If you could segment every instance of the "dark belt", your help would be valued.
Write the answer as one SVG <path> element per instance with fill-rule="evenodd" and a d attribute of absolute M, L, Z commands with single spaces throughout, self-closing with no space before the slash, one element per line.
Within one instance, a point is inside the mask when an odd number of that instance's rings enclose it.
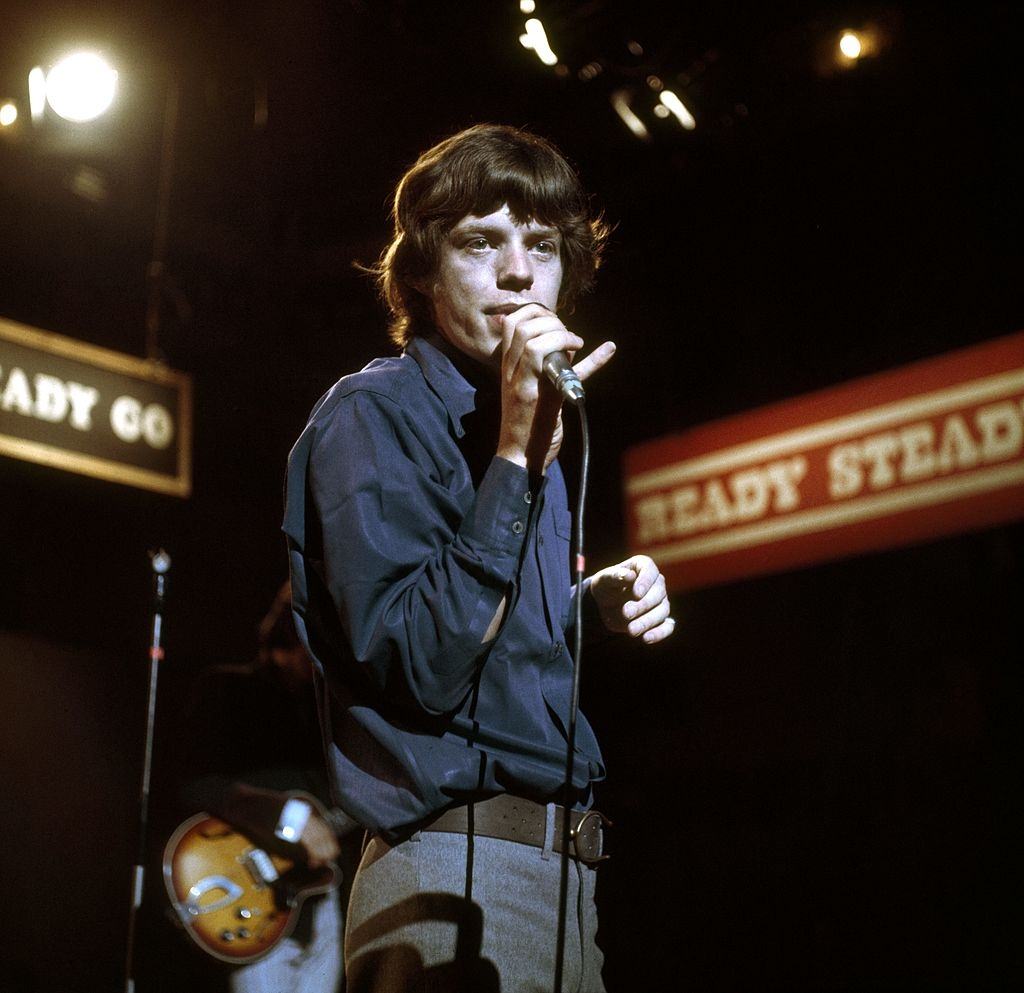
<path fill-rule="evenodd" d="M 471 829 L 474 836 L 496 838 L 544 848 L 547 823 L 547 809 L 544 805 L 515 796 L 502 794 L 470 805 L 450 809 L 418 829 L 422 831 L 469 834 Z M 569 844 L 571 856 L 586 864 L 594 864 L 610 857 L 602 853 L 603 828 L 612 824 L 597 810 L 584 811 L 573 810 L 570 814 L 570 833 Z M 563 850 L 564 806 L 555 806 L 553 851 L 560 854 Z"/>

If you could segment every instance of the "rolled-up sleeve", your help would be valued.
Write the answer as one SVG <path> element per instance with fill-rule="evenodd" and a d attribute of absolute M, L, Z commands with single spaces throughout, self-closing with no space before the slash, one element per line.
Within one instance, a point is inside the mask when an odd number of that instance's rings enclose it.
<path fill-rule="evenodd" d="M 414 426 L 392 398 L 363 390 L 344 397 L 318 427 L 310 455 L 308 483 L 323 533 L 323 576 L 354 656 L 382 691 L 435 715 L 455 710 L 467 695 L 487 646 L 482 643 L 487 628 L 516 578 L 527 528 L 523 498 L 529 482 L 526 470 L 495 456 L 467 509 L 418 439 Z"/>

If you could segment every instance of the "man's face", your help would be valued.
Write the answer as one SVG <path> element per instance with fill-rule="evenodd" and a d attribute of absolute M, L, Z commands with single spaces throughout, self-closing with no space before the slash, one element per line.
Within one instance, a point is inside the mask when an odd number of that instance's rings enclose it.
<path fill-rule="evenodd" d="M 507 204 L 485 216 L 467 215 L 454 225 L 442 245 L 436 271 L 423 288 L 432 301 L 436 325 L 445 339 L 470 358 L 487 365 L 499 367 L 501 359 L 502 317 L 528 302 L 539 303 L 555 312 L 562 278 L 561 237 L 556 229 L 532 220 L 524 224 L 516 222 Z"/>

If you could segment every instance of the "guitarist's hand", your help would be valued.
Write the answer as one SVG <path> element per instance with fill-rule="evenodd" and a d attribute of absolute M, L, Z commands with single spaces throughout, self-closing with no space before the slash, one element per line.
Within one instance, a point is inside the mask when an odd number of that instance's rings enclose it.
<path fill-rule="evenodd" d="M 274 828 L 289 794 L 279 791 L 256 788 L 240 782 L 232 785 L 221 804 L 213 812 L 269 850 L 279 852 L 312 868 L 316 869 L 336 859 L 339 853 L 339 847 L 333 831 L 317 809 L 312 810 L 300 836 L 294 843 L 284 842 L 274 836 Z"/>
<path fill-rule="evenodd" d="M 341 852 L 333 831 L 323 818 L 315 810 L 310 816 L 296 844 L 302 850 L 304 862 L 311 868 L 316 869 L 336 860 Z"/>

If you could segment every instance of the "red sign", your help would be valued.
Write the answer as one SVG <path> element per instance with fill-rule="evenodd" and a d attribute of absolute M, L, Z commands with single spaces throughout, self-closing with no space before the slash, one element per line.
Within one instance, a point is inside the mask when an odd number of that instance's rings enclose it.
<path fill-rule="evenodd" d="M 1024 517 L 1024 332 L 692 429 L 629 449 L 623 459 L 630 548 L 656 558 L 673 589 L 691 588 L 814 563 L 866 551 L 895 547 Z"/>

